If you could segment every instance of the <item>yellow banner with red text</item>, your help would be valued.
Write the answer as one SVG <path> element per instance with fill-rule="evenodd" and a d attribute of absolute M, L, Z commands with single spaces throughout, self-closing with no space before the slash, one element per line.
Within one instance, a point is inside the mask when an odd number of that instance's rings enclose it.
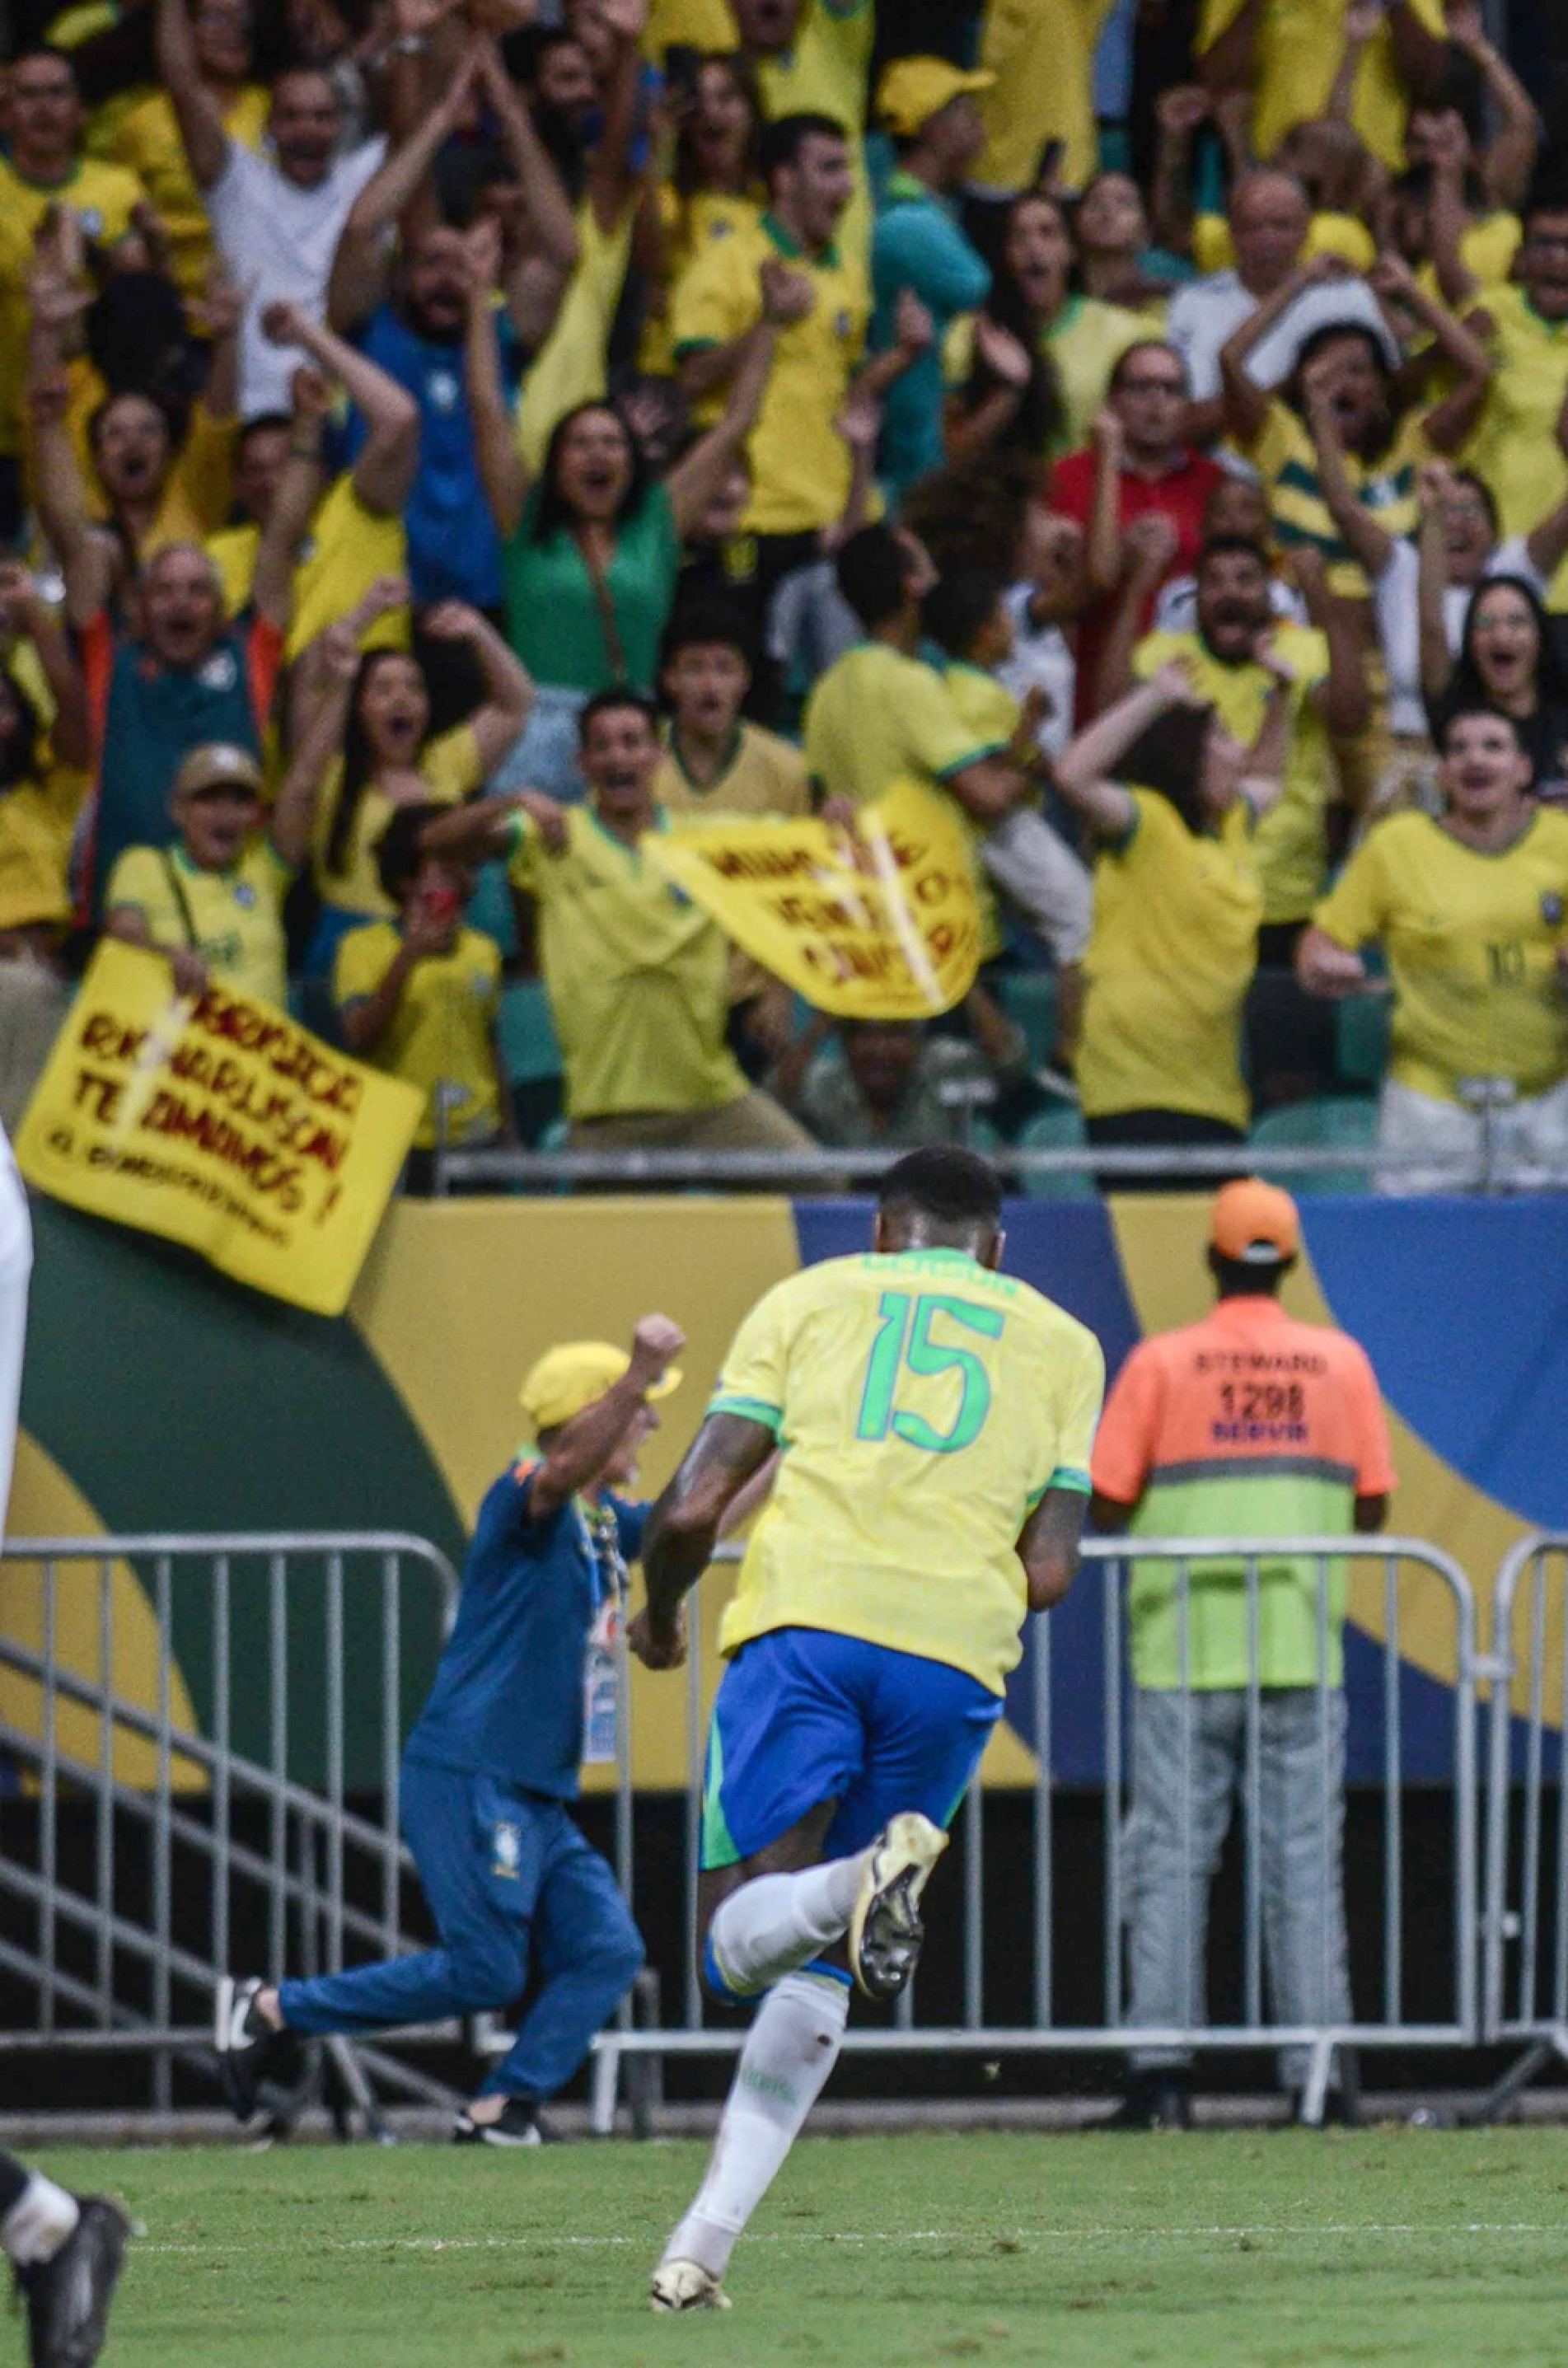
<path fill-rule="evenodd" d="M 198 1000 L 176 993 L 165 958 L 108 939 L 98 946 L 22 1121 L 15 1149 L 23 1176 L 37 1189 L 77 1208 L 185 1245 L 235 1280 L 317 1313 L 343 1311 L 402 1167 L 423 1107 L 420 1092 L 334 1051 L 278 1009 L 213 983 Z"/>
<path fill-rule="evenodd" d="M 979 916 L 963 836 L 943 795 L 928 786 L 905 781 L 858 814 L 855 833 L 820 819 L 782 823 L 731 818 L 643 838 L 641 852 L 724 928 L 741 949 L 821 1009 L 839 1017 L 892 1019 L 934 1016 L 959 1003 L 973 983 L 980 950 Z"/>

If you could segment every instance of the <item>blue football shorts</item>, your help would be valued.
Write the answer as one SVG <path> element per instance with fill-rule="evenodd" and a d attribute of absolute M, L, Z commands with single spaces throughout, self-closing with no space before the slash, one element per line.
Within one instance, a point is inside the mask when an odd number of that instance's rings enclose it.
<path fill-rule="evenodd" d="M 710 1723 L 705 1774 L 700 1865 L 710 1871 L 747 1859 L 781 1837 L 824 1800 L 838 1804 L 824 1845 L 824 1857 L 846 1856 L 869 1844 L 894 1814 L 916 1810 L 945 1828 L 973 1775 L 1004 1702 L 971 1676 L 949 1665 L 837 1634 L 802 1627 L 775 1630 L 745 1643 L 730 1662 L 721 1681 Z"/>

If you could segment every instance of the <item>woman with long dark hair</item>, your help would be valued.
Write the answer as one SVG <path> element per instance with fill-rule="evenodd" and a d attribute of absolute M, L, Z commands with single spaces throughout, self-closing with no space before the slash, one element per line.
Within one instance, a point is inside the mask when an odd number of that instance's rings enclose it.
<path fill-rule="evenodd" d="M 631 428 L 614 402 L 601 398 L 579 404 L 556 423 L 537 483 L 530 483 L 500 381 L 488 290 L 477 274 L 471 294 L 466 364 L 480 472 L 502 541 L 507 638 L 537 688 L 537 706 L 496 787 L 529 787 L 573 801 L 583 793 L 576 763 L 577 715 L 594 692 L 621 685 L 650 695 L 657 679 L 659 640 L 673 603 L 684 537 L 698 524 L 749 434 L 767 380 L 776 330 L 766 315 L 757 324 L 722 416 L 660 481 L 652 477 Z"/>
<path fill-rule="evenodd" d="M 638 359 L 644 373 L 673 373 L 675 365 L 666 318 L 668 292 L 709 244 L 754 224 L 766 201 L 759 160 L 762 107 L 750 64 L 739 51 L 714 51 L 701 56 L 690 96 L 677 113 L 671 171 L 657 188 L 660 253 L 649 293 L 649 313 Z"/>
<path fill-rule="evenodd" d="M 329 681 L 319 689 L 319 699 L 335 702 L 341 716 L 341 756 L 330 760 L 317 794 L 312 874 L 321 907 L 305 964 L 312 976 L 328 973 L 338 940 L 351 928 L 394 916 L 381 883 L 375 853 L 392 813 L 404 804 L 456 803 L 480 788 L 523 731 L 532 697 L 528 676 L 502 638 L 480 613 L 455 600 L 441 604 L 420 618 L 421 632 L 438 641 L 467 643 L 483 679 L 483 701 L 463 723 L 432 737 L 431 700 L 423 666 L 407 651 L 384 647 L 366 651 L 350 683 Z"/>
<path fill-rule="evenodd" d="M 1423 685 L 1435 740 L 1440 742 L 1449 719 L 1464 711 L 1486 707 L 1510 719 L 1531 762 L 1533 793 L 1557 801 L 1568 799 L 1568 672 L 1538 594 L 1524 577 L 1501 573 L 1483 581 L 1470 598 L 1459 657 L 1449 658 L 1445 642 L 1439 652 L 1431 635 L 1423 636 Z"/>
<path fill-rule="evenodd" d="M 1079 813 L 1098 847 L 1083 1023 L 1075 1066 L 1088 1138 L 1095 1146 L 1242 1144 L 1251 1105 L 1240 1063 L 1244 1006 L 1255 969 L 1264 894 L 1251 848 L 1254 826 L 1280 795 L 1290 714 L 1290 673 L 1267 658 L 1278 678 L 1257 739 L 1250 748 L 1226 735 L 1210 707 L 1197 700 L 1180 666 L 1168 666 L 1076 738 L 1055 766 L 1056 786 Z M 1178 1174 L 1101 1178 L 1105 1190 L 1191 1190 L 1194 1178 Z"/>
<path fill-rule="evenodd" d="M 988 446 L 1052 458 L 1084 443 L 1118 359 L 1131 346 L 1147 340 L 1150 324 L 1140 314 L 1074 290 L 1074 245 L 1064 208 L 1041 191 L 1019 197 L 1008 211 L 1001 255 L 985 311 L 976 318 L 966 379 L 948 415 L 948 449 L 955 461 Z"/>

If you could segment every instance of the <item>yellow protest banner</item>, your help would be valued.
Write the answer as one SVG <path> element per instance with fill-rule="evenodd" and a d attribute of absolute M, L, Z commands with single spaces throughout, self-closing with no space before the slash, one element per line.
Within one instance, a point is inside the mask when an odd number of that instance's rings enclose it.
<path fill-rule="evenodd" d="M 342 1312 L 398 1175 L 424 1106 L 419 1091 L 348 1060 L 275 1008 L 213 983 L 198 1001 L 176 995 L 165 959 L 108 939 L 97 949 L 23 1119 L 15 1148 L 21 1172 L 35 1188 L 80 1209 L 187 1246 L 231 1277 L 322 1315 Z"/>
<path fill-rule="evenodd" d="M 960 1002 L 974 980 L 980 951 L 979 917 L 965 847 L 959 826 L 939 794 L 922 784 L 903 782 L 857 816 L 858 839 L 820 820 L 774 824 L 734 816 L 643 838 L 640 851 L 717 921 L 741 949 L 820 1008 L 841 1018 L 904 1019 L 937 1015 Z"/>

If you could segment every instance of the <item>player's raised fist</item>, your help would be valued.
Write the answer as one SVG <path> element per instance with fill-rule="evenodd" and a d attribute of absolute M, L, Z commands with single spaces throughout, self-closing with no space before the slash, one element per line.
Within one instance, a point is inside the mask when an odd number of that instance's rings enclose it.
<path fill-rule="evenodd" d="M 658 1383 L 685 1345 L 685 1335 L 673 1320 L 657 1313 L 645 1315 L 634 1328 L 630 1372 L 643 1388 Z"/>

